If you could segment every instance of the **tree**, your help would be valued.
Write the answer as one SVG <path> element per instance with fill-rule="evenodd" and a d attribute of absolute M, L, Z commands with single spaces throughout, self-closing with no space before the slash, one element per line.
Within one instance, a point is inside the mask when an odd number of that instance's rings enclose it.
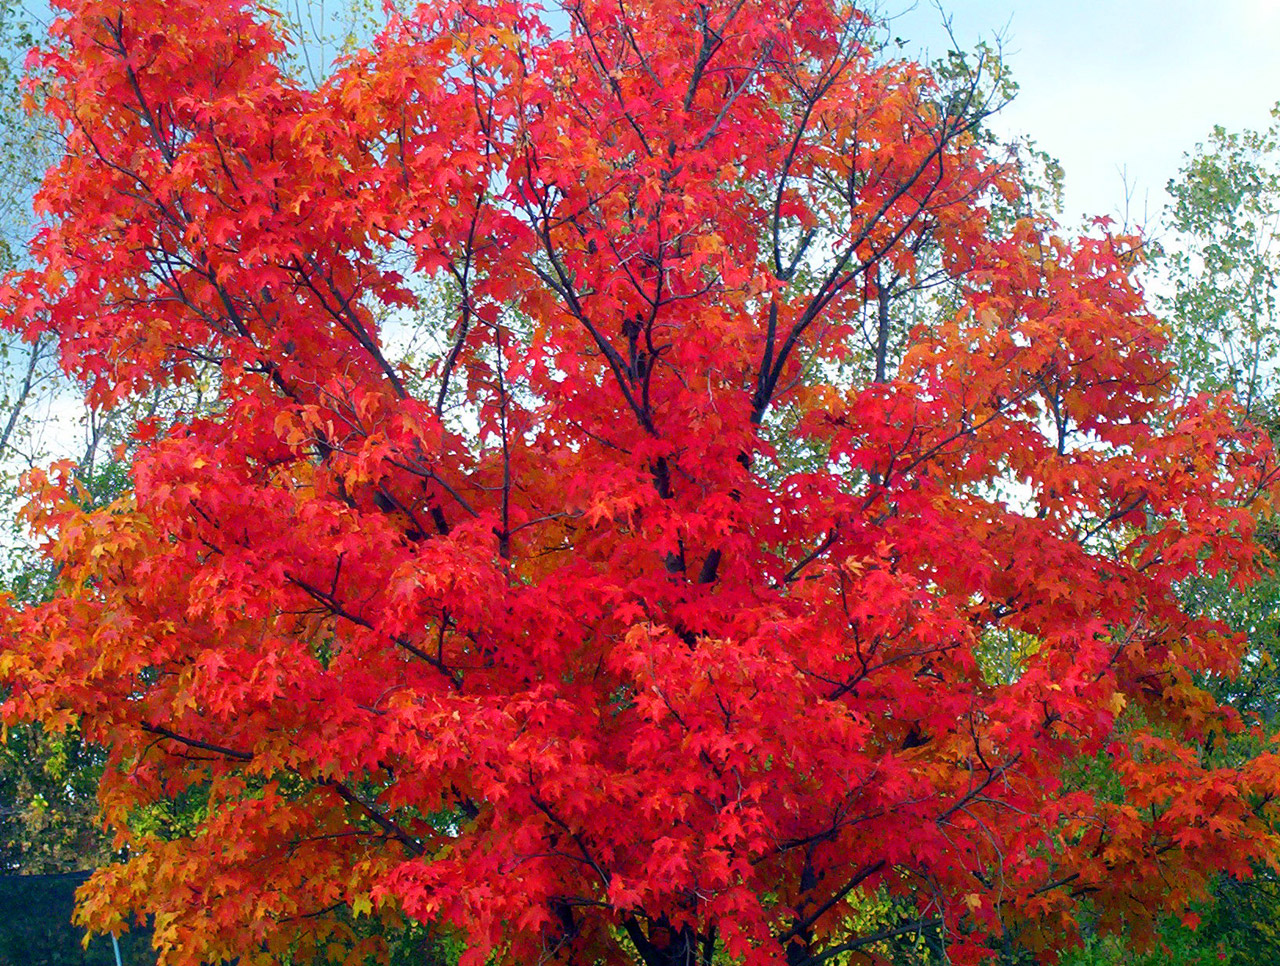
<path fill-rule="evenodd" d="M 0 342 L 0 500 L 5 506 L 0 534 L 0 577 L 6 590 L 28 604 L 47 597 L 51 581 L 49 562 L 34 552 L 16 525 L 15 483 L 23 470 L 46 463 L 56 455 L 73 456 L 86 499 L 96 506 L 120 495 L 127 482 L 131 427 L 140 418 L 166 420 L 175 410 L 200 411 L 204 404 L 199 382 L 106 411 L 89 411 L 78 421 L 79 391 L 57 368 L 55 340 L 45 334 L 26 344 L 10 330 Z M 3 869 L 23 874 L 60 873 L 92 869 L 107 857 L 94 794 L 101 770 L 99 752 L 79 741 L 75 729 L 51 735 L 36 727 L 20 725 L 8 730 L 0 757 L 0 853 Z M 0 266 L 11 271 L 33 232 L 32 196 L 45 169 L 57 159 L 59 137 L 47 120 L 23 105 L 39 97 L 39 89 L 24 81 L 21 62 L 36 42 L 31 13 L 14 2 L 0 3 L 0 187 Z M 299 59 L 291 68 L 302 77 L 308 62 L 329 57 L 331 48 L 349 46 L 370 12 L 364 0 L 326 6 L 322 0 L 298 1 L 279 13 L 281 27 L 302 40 L 294 47 Z M 80 948 L 68 920 L 64 924 L 68 948 Z"/>
<path fill-rule="evenodd" d="M 1218 870 L 1240 875 L 1272 851 L 1280 759 L 1268 750 L 1225 764 L 1202 753 L 1241 720 L 1196 684 L 1196 673 L 1233 669 L 1239 640 L 1210 616 L 1189 614 L 1176 591 L 1189 574 L 1254 577 L 1253 502 L 1269 500 L 1275 468 L 1269 444 L 1219 398 L 1174 399 L 1164 337 L 1131 281 L 1136 242 L 1104 231 L 1064 240 L 1043 219 L 993 220 L 992 199 L 1017 193 L 1016 175 L 973 137 L 986 107 L 980 70 L 943 81 L 919 65 L 878 56 L 870 18 L 836 2 L 576 3 L 545 11 L 511 2 L 436 2 L 402 17 L 317 86 L 294 81 L 274 18 L 230 0 L 86 0 L 68 5 L 40 62 L 67 153 L 43 184 L 35 269 L 5 287 L 15 326 L 59 337 L 63 362 L 102 406 L 215 372 L 216 405 L 170 426 L 140 425 L 131 494 L 89 509 L 66 468 L 33 475 L 27 518 L 44 537 L 59 587 L 47 605 L 10 611 L 0 671 L 13 687 L 8 714 L 79 727 L 109 752 L 99 797 L 125 861 L 94 876 L 81 915 L 99 930 L 150 914 L 164 962 L 362 960 L 405 918 L 465 943 L 464 962 L 818 963 L 869 956 L 907 934 L 963 964 L 1012 934 L 1036 949 L 1073 930 L 1081 897 L 1140 940 L 1159 909 L 1183 910 Z M 880 293 L 887 277 L 913 281 L 925 252 L 954 281 L 954 311 L 905 331 Z"/>
<path fill-rule="evenodd" d="M 1166 271 L 1174 289 L 1168 308 L 1177 325 L 1180 372 L 1190 385 L 1233 389 L 1248 411 L 1259 405 L 1272 406 L 1276 390 L 1274 373 L 1277 350 L 1277 220 L 1280 216 L 1280 170 L 1276 160 L 1280 123 L 1278 119 L 1268 131 L 1231 133 L 1220 127 L 1190 155 L 1178 178 L 1170 182 L 1169 220 L 1172 231 Z"/>
<path fill-rule="evenodd" d="M 1276 220 L 1280 213 L 1280 167 L 1277 163 L 1280 128 L 1274 122 L 1267 131 L 1228 132 L 1219 126 L 1187 157 L 1178 177 L 1169 183 L 1167 251 L 1155 261 L 1156 289 L 1171 293 L 1161 301 L 1174 337 L 1178 380 L 1185 392 L 1232 390 L 1253 422 L 1276 439 L 1277 279 Z M 1258 529 L 1269 558 L 1269 573 L 1248 588 L 1230 587 L 1225 579 L 1197 577 L 1184 582 L 1180 594 L 1193 611 L 1211 614 L 1242 634 L 1246 641 L 1239 675 L 1207 679 L 1206 686 L 1219 699 L 1259 726 L 1255 733 L 1217 742 L 1212 753 L 1227 760 L 1246 757 L 1275 735 L 1280 702 L 1280 681 L 1275 670 L 1277 631 L 1280 627 L 1280 586 L 1273 567 L 1280 540 L 1273 514 L 1266 514 Z M 1271 963 L 1280 949 L 1274 925 L 1278 909 L 1277 870 L 1261 862 L 1247 880 L 1219 879 L 1212 888 L 1214 902 L 1201 912 L 1205 921 L 1198 937 L 1205 959 L 1216 958 L 1218 949 L 1228 949 L 1231 963 Z"/>
<path fill-rule="evenodd" d="M 50 735 L 37 726 L 21 724 L 6 730 L 0 754 L 0 872 L 32 874 L 73 872 L 88 869 L 105 856 L 95 794 L 101 757 L 80 742 L 74 729 Z M 43 335 L 27 343 L 8 330 L 0 338 L 0 497 L 7 508 L 0 530 L 0 586 L 23 601 L 43 598 L 50 582 L 48 562 L 23 539 L 14 520 L 16 480 L 20 471 L 48 460 L 52 437 L 76 437 L 74 431 L 49 414 L 60 396 L 76 407 L 79 393 L 58 375 L 53 339 Z M 24 110 L 23 101 L 32 99 L 22 82 L 22 59 L 35 42 L 30 14 L 17 2 L 0 3 L 0 265 L 6 273 L 14 268 L 32 233 L 31 200 L 44 169 L 55 159 L 53 131 L 44 120 Z M 2 938 L 9 959 L 17 947 L 33 948 L 21 933 L 32 924 L 15 920 Z M 94 477 L 91 445 L 82 461 L 91 489 L 106 479 Z M 79 947 L 68 917 L 63 924 L 69 946 Z M 6 903 L 15 900 L 6 890 Z"/>

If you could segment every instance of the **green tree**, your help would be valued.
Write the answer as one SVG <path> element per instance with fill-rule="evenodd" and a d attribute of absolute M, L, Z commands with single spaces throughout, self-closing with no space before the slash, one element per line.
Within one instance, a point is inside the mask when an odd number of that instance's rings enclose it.
<path fill-rule="evenodd" d="M 1280 438 L 1280 332 L 1280 114 L 1278 105 L 1266 130 L 1230 132 L 1219 126 L 1187 156 L 1179 175 L 1168 184 L 1167 235 L 1154 262 L 1153 287 L 1166 292 L 1161 304 L 1173 334 L 1178 378 L 1183 392 L 1230 392 L 1241 406 L 1241 416 Z M 1280 527 L 1274 517 L 1260 521 L 1261 544 L 1272 559 L 1272 572 L 1248 588 L 1235 587 L 1227 576 L 1187 579 L 1181 593 L 1192 611 L 1217 618 L 1243 636 L 1244 652 L 1238 677 L 1212 677 L 1205 683 L 1216 697 L 1233 707 L 1253 729 L 1231 738 L 1210 732 L 1201 751 L 1205 759 L 1228 763 L 1252 753 L 1280 729 L 1280 579 L 1273 563 L 1280 552 Z M 1178 923 L 1167 923 L 1154 963 L 1216 962 L 1220 953 L 1238 966 L 1262 966 L 1280 958 L 1280 876 L 1270 864 L 1258 863 L 1249 879 L 1218 878 L 1212 889 L 1214 900 L 1201 910 L 1202 923 L 1195 933 Z M 1130 962 L 1104 943 L 1095 943 L 1075 960 L 1082 964 Z"/>
<path fill-rule="evenodd" d="M 1280 113 L 1278 107 L 1268 130 L 1231 133 L 1219 126 L 1191 153 L 1177 179 L 1170 182 L 1168 216 L 1171 232 L 1162 271 L 1173 289 L 1166 304 L 1175 332 L 1181 375 L 1187 389 L 1231 390 L 1250 416 L 1261 406 L 1273 406 L 1277 387 L 1277 356 L 1280 351 L 1280 317 L 1277 313 L 1277 286 L 1280 282 Z"/>

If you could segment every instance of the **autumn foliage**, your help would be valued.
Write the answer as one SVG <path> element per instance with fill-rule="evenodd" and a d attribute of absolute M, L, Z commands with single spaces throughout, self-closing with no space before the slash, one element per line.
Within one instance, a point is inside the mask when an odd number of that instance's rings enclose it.
<path fill-rule="evenodd" d="M 1179 603 L 1178 582 L 1195 573 L 1254 573 L 1253 510 L 1272 485 L 1270 448 L 1219 399 L 1172 400 L 1163 333 L 1131 278 L 1136 243 L 1100 230 L 1071 241 L 1019 209 L 1017 173 L 981 143 L 982 78 L 945 79 L 877 53 L 869 20 L 836 0 L 582 0 L 548 11 L 509 0 L 440 0 L 400 17 L 316 88 L 282 67 L 287 42 L 270 13 L 229 0 L 76 0 L 33 63 L 68 141 L 41 189 L 37 268 L 6 287 L 12 325 L 59 337 L 65 366 L 102 406 L 199 381 L 215 404 L 139 428 L 129 497 L 88 512 L 68 471 L 34 478 L 28 516 L 60 568 L 56 598 L 9 614 L 0 667 L 11 688 L 9 716 L 73 722 L 110 752 L 100 797 L 123 860 L 95 875 L 82 915 L 99 930 L 150 914 L 165 963 L 365 960 L 406 917 L 461 938 L 465 963 L 789 963 L 868 960 L 887 937 L 917 935 L 970 964 L 999 939 L 1039 949 L 1073 934 L 1083 906 L 1097 927 L 1144 930 L 1162 907 L 1180 912 L 1217 870 L 1238 874 L 1271 854 L 1280 758 L 1214 756 L 1214 741 L 1247 727 L 1198 686 L 1232 671 L 1238 642 Z"/>

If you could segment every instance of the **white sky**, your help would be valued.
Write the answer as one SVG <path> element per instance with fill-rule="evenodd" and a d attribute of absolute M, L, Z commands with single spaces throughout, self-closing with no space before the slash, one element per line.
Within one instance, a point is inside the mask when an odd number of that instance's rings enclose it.
<path fill-rule="evenodd" d="M 1267 127 L 1272 106 L 1280 99 L 1280 0 L 941 0 L 960 44 L 971 48 L 978 40 L 1002 36 L 1006 61 L 1021 89 L 1016 99 L 997 120 L 996 130 L 1005 135 L 1026 134 L 1062 163 L 1066 174 L 1065 222 L 1102 213 L 1119 218 L 1125 214 L 1125 174 L 1131 188 L 1130 223 L 1153 228 L 1164 204 L 1164 186 L 1176 173 L 1184 156 L 1218 124 L 1230 130 Z M 928 0 L 922 0 L 893 22 L 893 33 L 907 41 L 904 53 L 942 55 L 949 46 L 937 7 Z M 886 0 L 886 9 L 902 10 L 910 0 Z"/>

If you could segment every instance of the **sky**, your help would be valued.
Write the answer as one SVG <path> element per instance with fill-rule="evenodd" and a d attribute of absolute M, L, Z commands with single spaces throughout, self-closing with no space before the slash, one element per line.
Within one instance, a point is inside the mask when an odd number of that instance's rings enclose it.
<path fill-rule="evenodd" d="M 1156 231 L 1168 181 L 1176 175 L 1184 156 L 1218 124 L 1232 130 L 1265 128 L 1271 122 L 1270 111 L 1280 97 L 1280 0 L 941 0 L 958 42 L 966 46 L 1000 37 L 1006 61 L 1020 87 L 1019 94 L 994 122 L 1003 136 L 1026 135 L 1062 163 L 1066 174 L 1065 222 L 1103 214 Z M 892 32 L 906 41 L 905 53 L 941 56 L 950 46 L 937 5 L 924 0 L 907 10 L 907 0 L 892 0 L 884 5 L 885 12 L 905 11 L 892 20 Z"/>

